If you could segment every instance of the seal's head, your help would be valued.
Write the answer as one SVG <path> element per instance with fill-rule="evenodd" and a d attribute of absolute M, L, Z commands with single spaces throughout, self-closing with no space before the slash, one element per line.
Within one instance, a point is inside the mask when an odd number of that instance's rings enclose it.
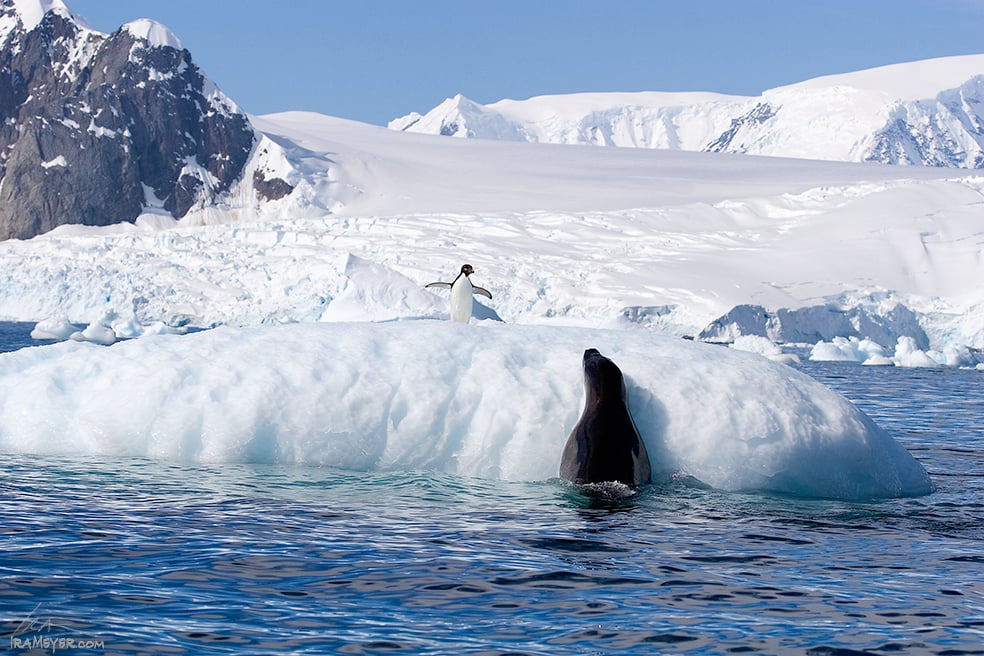
<path fill-rule="evenodd" d="M 622 374 L 617 365 L 594 348 L 589 348 L 584 351 L 583 362 L 584 378 L 588 404 L 599 403 L 609 399 L 624 401 L 625 397 L 625 388 Z"/>

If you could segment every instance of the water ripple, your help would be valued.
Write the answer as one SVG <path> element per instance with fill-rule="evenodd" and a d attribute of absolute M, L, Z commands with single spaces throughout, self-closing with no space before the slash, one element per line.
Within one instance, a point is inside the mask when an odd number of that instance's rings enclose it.
<path fill-rule="evenodd" d="M 984 631 L 984 437 L 979 426 L 980 372 L 911 375 L 817 366 L 809 372 L 837 385 L 928 465 L 939 488 L 929 497 L 862 503 L 795 499 L 763 494 L 728 494 L 677 481 L 624 499 L 592 500 L 557 482 L 509 483 L 412 472 L 365 474 L 295 467 L 185 465 L 152 461 L 6 456 L 0 464 L 0 644 L 37 635 L 104 642 L 106 654 L 150 653 L 545 654 L 624 653 L 981 654 Z M 940 382 L 961 387 L 951 395 L 934 386 Z"/>

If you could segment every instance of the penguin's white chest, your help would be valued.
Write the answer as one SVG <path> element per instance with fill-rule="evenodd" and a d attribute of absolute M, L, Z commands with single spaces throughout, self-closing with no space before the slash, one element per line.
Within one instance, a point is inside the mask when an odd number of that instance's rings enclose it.
<path fill-rule="evenodd" d="M 463 322 L 467 323 L 472 316 L 473 302 L 473 287 L 467 276 L 462 275 L 452 284 L 450 295 L 450 316 L 452 321 Z"/>

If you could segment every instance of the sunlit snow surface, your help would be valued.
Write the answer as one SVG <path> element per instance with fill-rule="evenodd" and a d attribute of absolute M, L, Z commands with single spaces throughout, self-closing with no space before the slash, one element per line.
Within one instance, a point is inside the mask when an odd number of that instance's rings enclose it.
<path fill-rule="evenodd" d="M 386 323 L 295 324 L 276 327 L 223 328 L 186 335 L 156 335 L 103 347 L 72 341 L 0 355 L 0 449 L 8 452 L 137 456 L 200 462 L 246 462 L 324 465 L 360 471 L 421 470 L 508 480 L 547 480 L 557 475 L 562 446 L 583 408 L 581 357 L 584 348 L 595 346 L 618 363 L 627 377 L 630 408 L 658 472 L 665 477 L 682 473 L 724 490 L 766 489 L 808 496 L 859 498 L 924 494 L 931 486 L 924 469 L 902 448 L 841 396 L 790 368 L 749 353 L 642 332 L 508 325 L 492 322 L 468 325 L 423 320 Z"/>
<path fill-rule="evenodd" d="M 390 129 L 465 138 L 736 153 L 837 161 L 873 161 L 931 166 L 958 166 L 978 169 L 982 147 L 978 126 L 984 56 L 978 54 L 922 60 L 818 78 L 767 90 L 755 97 L 690 92 L 582 93 L 540 96 L 522 100 L 503 100 L 483 106 L 458 94 L 422 115 L 415 113 L 390 121 Z"/>
<path fill-rule="evenodd" d="M 137 224 L 90 230 L 67 225 L 37 239 L 0 243 L 0 318 L 27 322 L 63 317 L 84 325 L 111 311 L 144 324 L 241 325 L 298 321 L 380 320 L 447 316 L 447 294 L 433 294 L 422 285 L 454 275 L 466 261 L 475 267 L 475 282 L 493 292 L 491 306 L 506 322 L 565 324 L 598 327 L 639 326 L 680 335 L 694 335 L 739 304 L 757 304 L 771 310 L 828 304 L 846 308 L 863 304 L 873 316 L 890 312 L 899 302 L 914 310 L 933 347 L 984 347 L 984 287 L 968 282 L 984 279 L 979 227 L 984 180 L 974 172 L 913 167 L 850 164 L 731 155 L 461 140 L 402 133 L 310 113 L 292 112 L 253 119 L 269 140 L 267 154 L 297 172 L 295 191 L 281 201 L 254 206 L 232 193 L 224 204 L 192 212 L 180 224 L 159 215 L 145 214 Z"/>

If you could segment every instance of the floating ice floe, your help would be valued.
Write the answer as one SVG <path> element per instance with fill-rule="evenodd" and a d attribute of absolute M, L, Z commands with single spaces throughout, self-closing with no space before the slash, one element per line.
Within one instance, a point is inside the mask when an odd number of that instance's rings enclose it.
<path fill-rule="evenodd" d="M 974 355 L 967 346 L 946 345 L 942 350 L 934 350 L 923 351 L 917 348 L 914 341 L 907 337 L 900 337 L 896 346 L 894 360 L 898 366 L 917 367 L 936 367 L 941 366 L 974 368 L 978 363 Z"/>
<path fill-rule="evenodd" d="M 30 334 L 31 338 L 37 340 L 52 340 L 59 341 L 67 339 L 74 333 L 79 330 L 76 326 L 64 318 L 53 318 L 38 322 L 32 330 Z"/>
<path fill-rule="evenodd" d="M 83 329 L 79 330 L 76 325 L 63 318 L 57 318 L 39 321 L 31 332 L 32 339 L 44 341 L 51 340 L 55 341 L 68 340 L 104 345 L 111 345 L 119 339 L 131 339 L 147 335 L 164 334 L 168 333 L 183 334 L 187 329 L 171 327 L 159 321 L 143 324 L 131 316 L 122 318 L 112 311 L 104 314 L 99 320 L 91 322 Z"/>
<path fill-rule="evenodd" d="M 921 350 L 913 337 L 901 336 L 897 341 L 893 354 L 889 355 L 887 349 L 869 339 L 864 339 L 837 337 L 828 342 L 819 342 L 812 347 L 810 357 L 811 361 L 834 361 L 857 362 L 867 365 L 880 365 L 919 368 L 926 368 L 946 366 L 955 367 L 979 368 L 977 359 L 968 347 L 949 345 L 940 350 Z"/>
<path fill-rule="evenodd" d="M 72 333 L 69 338 L 74 341 L 80 341 L 103 345 L 108 345 L 112 344 L 116 341 L 117 337 L 112 328 L 101 322 L 92 322 L 83 330 Z"/>
<path fill-rule="evenodd" d="M 819 342 L 812 347 L 809 359 L 813 361 L 837 361 L 865 363 L 871 361 L 872 364 L 885 364 L 886 351 L 884 347 L 869 339 L 859 339 L 855 337 L 834 337 L 830 342 Z"/>
<path fill-rule="evenodd" d="M 508 480 L 547 480 L 557 476 L 562 448 L 583 407 L 583 349 L 595 347 L 618 363 L 626 378 L 629 406 L 659 478 L 683 473 L 721 490 L 766 490 L 812 497 L 859 499 L 926 494 L 933 488 L 925 469 L 900 445 L 846 399 L 802 373 L 750 353 L 639 331 L 527 326 L 486 321 L 470 325 L 434 320 L 382 323 L 327 323 L 216 329 L 184 335 L 149 336 L 104 347 L 69 341 L 0 355 L 0 452 L 144 457 L 198 462 L 303 464 L 361 471 L 421 470 Z"/>
<path fill-rule="evenodd" d="M 900 337 L 897 343 L 893 360 L 897 366 L 917 368 L 929 368 L 942 366 L 942 363 L 917 347 L 914 340 L 908 337 Z"/>

